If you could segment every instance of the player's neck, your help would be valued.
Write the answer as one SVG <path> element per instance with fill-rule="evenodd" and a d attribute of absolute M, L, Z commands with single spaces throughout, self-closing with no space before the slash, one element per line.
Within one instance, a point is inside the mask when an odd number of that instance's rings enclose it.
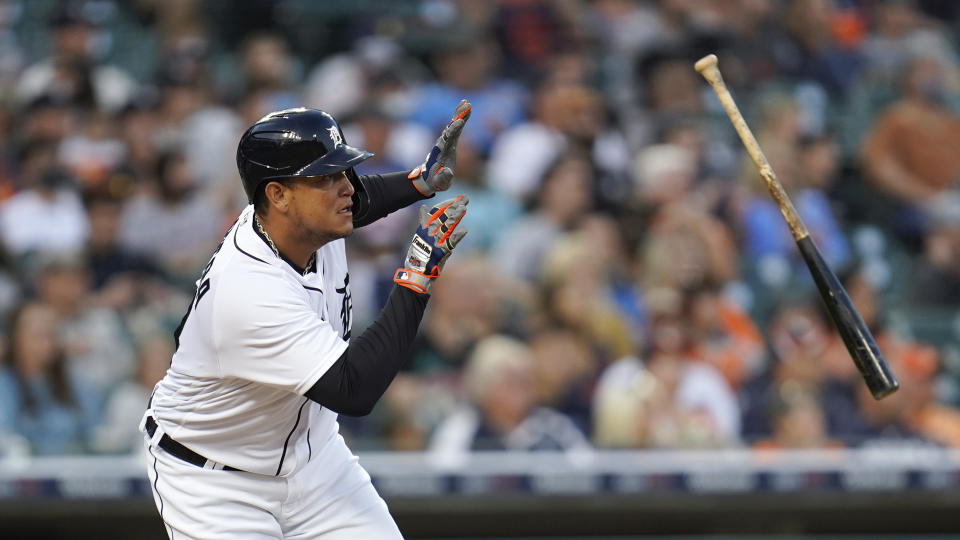
<path fill-rule="evenodd" d="M 301 273 L 309 266 L 311 259 L 317 248 L 301 245 L 296 236 L 292 234 L 289 228 L 274 220 L 255 214 L 255 229 L 277 256 L 285 260 Z"/>

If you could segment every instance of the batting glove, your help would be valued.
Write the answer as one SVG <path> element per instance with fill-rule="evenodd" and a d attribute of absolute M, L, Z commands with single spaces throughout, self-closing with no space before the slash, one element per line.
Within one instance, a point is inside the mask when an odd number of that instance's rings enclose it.
<path fill-rule="evenodd" d="M 450 187 L 454 174 L 453 168 L 456 162 L 456 149 L 458 140 L 464 125 L 470 116 L 472 108 L 471 104 L 463 99 L 454 112 L 454 116 L 441 133 L 434 146 L 427 155 L 423 164 L 410 172 L 408 178 L 412 180 L 415 188 L 423 195 L 427 197 L 431 196 L 437 191 L 445 191 Z"/>
<path fill-rule="evenodd" d="M 421 206 L 419 214 L 419 225 L 409 247 L 403 267 L 396 270 L 393 282 L 419 293 L 427 293 L 432 282 L 438 275 L 452 250 L 467 233 L 466 227 L 457 228 L 465 213 L 468 200 L 467 196 L 460 196 L 454 199 L 447 200 L 429 209 L 427 205 Z"/>

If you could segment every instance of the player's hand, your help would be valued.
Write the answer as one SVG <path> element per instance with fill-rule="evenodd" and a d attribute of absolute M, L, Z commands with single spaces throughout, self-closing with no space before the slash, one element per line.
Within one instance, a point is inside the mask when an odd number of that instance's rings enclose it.
<path fill-rule="evenodd" d="M 408 178 L 412 180 L 415 188 L 425 196 L 431 196 L 437 191 L 444 191 L 449 188 L 453 179 L 456 160 L 456 150 L 459 137 L 466 122 L 470 117 L 472 106 L 468 101 L 462 100 L 454 112 L 452 119 L 442 131 L 434 146 L 427 155 L 423 164 L 410 172 Z"/>
<path fill-rule="evenodd" d="M 454 199 L 447 200 L 432 207 L 425 205 L 421 206 L 419 214 L 419 225 L 410 245 L 402 268 L 397 269 L 394 276 L 394 282 L 419 293 L 427 293 L 432 282 L 439 274 L 445 262 L 453 249 L 467 233 L 466 227 L 458 227 L 466 211 L 468 200 L 467 196 L 459 196 Z"/>

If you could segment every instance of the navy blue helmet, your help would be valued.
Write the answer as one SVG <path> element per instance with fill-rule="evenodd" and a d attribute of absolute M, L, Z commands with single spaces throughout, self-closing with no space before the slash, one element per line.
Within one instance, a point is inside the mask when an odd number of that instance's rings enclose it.
<path fill-rule="evenodd" d="M 374 155 L 370 152 L 347 145 L 340 127 L 333 116 L 320 110 L 305 108 L 293 108 L 270 113 L 253 124 L 241 137 L 237 151 L 237 165 L 248 200 L 252 203 L 258 188 L 271 180 L 295 177 L 323 176 L 345 171 L 351 182 L 359 188 L 359 180 L 353 167 Z"/>

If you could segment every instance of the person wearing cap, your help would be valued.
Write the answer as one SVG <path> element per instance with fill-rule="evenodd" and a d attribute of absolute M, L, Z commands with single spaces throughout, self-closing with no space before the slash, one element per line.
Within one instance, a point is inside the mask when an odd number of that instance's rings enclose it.
<path fill-rule="evenodd" d="M 20 103 L 27 103 L 44 94 L 49 94 L 84 108 L 96 108 L 112 112 L 118 111 L 128 102 L 136 87 L 134 79 L 127 73 L 116 66 L 97 64 L 92 45 L 96 26 L 94 21 L 84 15 L 76 5 L 67 4 L 54 12 L 48 22 L 53 50 L 50 56 L 26 68 L 19 78 L 15 93 Z"/>

